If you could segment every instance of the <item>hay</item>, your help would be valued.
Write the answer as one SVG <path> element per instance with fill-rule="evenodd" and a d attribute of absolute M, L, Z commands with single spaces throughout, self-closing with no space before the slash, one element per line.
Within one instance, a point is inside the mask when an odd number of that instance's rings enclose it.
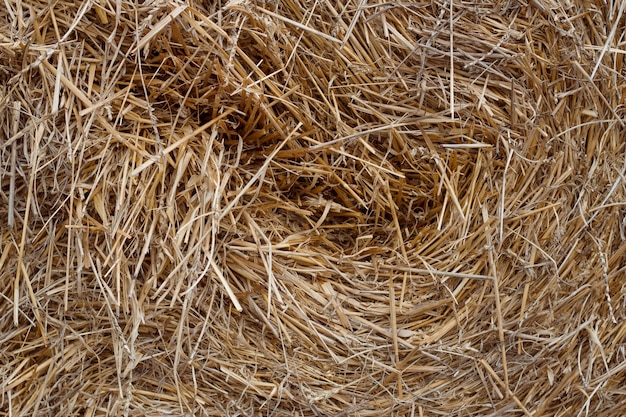
<path fill-rule="evenodd" d="M 626 399 L 626 284 L 624 98 L 624 2 L 433 2 L 429 3 L 197 1 L 82 1 L 5 0 L 0 11 L 0 244 L 0 415 L 112 415 L 437 416 L 521 415 L 534 416 L 622 416 Z"/>

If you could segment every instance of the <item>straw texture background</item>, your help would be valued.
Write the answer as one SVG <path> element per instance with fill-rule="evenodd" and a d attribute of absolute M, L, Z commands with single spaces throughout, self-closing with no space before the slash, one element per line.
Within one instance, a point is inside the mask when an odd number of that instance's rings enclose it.
<path fill-rule="evenodd" d="M 626 187 L 624 2 L 531 0 L 482 2 L 256 1 L 2 0 L 0 10 L 0 416 L 624 416 L 626 396 Z"/>

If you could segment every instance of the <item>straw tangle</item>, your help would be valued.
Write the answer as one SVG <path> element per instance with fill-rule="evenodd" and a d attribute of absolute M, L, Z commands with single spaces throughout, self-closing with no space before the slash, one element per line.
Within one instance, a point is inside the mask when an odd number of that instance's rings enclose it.
<path fill-rule="evenodd" d="M 3 0 L 0 13 L 0 416 L 505 416 L 623 416 L 626 401 L 626 171 L 624 2 L 530 0 L 485 2 L 259 1 Z"/>

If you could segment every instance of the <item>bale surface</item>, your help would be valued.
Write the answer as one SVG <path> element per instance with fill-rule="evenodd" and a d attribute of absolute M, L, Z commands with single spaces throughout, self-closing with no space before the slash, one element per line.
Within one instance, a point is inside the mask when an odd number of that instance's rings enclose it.
<path fill-rule="evenodd" d="M 626 191 L 624 2 L 532 0 L 483 2 L 253 1 L 4 0 L 0 17 L 0 416 L 41 416 L 623 416 L 626 397 Z"/>

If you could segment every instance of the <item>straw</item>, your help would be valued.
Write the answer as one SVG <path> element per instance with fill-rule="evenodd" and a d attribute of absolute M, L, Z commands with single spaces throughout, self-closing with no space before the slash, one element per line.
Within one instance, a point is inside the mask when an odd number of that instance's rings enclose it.
<path fill-rule="evenodd" d="M 3 0 L 0 12 L 0 415 L 73 416 L 623 416 L 626 399 L 626 267 L 626 175 L 624 2 L 496 2 L 249 1 L 212 2 L 168 0 L 159 2 Z"/>

